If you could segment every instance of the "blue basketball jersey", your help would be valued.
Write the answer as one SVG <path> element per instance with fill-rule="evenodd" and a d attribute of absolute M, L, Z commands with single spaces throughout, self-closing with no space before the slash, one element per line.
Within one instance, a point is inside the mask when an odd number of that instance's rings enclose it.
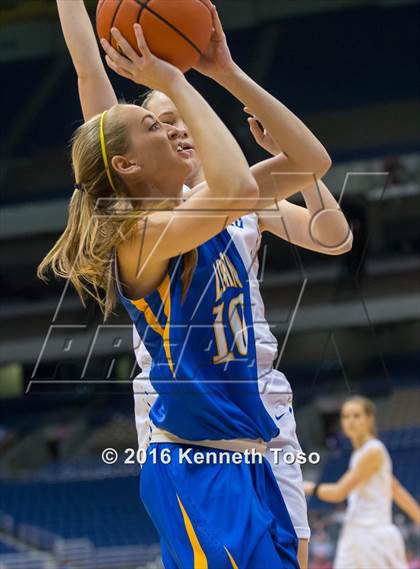
<path fill-rule="evenodd" d="M 278 429 L 263 405 L 258 390 L 256 353 L 249 284 L 247 270 L 229 233 L 226 229 L 197 248 L 198 260 L 188 291 L 182 302 L 182 276 L 184 261 L 182 256 L 171 258 L 167 273 L 159 287 L 150 294 L 139 300 L 130 300 L 119 290 L 120 297 L 153 361 L 149 378 L 158 395 L 149 415 L 156 426 L 187 440 L 250 438 L 268 441 L 278 434 Z"/>

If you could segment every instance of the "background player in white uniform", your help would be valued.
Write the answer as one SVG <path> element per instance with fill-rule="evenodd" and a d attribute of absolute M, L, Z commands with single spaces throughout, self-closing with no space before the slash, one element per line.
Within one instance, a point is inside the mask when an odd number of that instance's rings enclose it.
<path fill-rule="evenodd" d="M 267 230 L 302 247 L 329 254 L 341 254 L 351 248 L 351 233 L 337 203 L 321 180 L 303 193 L 307 208 L 284 201 L 278 205 L 239 220 L 230 230 L 236 233 L 235 242 L 250 270 L 250 277 L 254 301 L 253 312 L 258 348 L 258 368 L 263 384 L 274 384 L 274 395 L 266 395 L 264 399 L 273 416 L 278 418 L 281 434 L 277 442 L 282 448 L 299 450 L 291 406 L 292 398 L 290 386 L 284 375 L 271 368 L 277 352 L 276 342 L 264 318 L 264 310 L 256 278 L 257 262 L 253 264 L 260 241 L 261 232 Z M 118 101 L 100 58 L 93 30 L 82 0 L 57 0 L 62 28 L 78 77 L 79 91 L 83 114 L 86 119 L 111 107 Z M 253 82 L 251 99 L 248 79 L 232 60 L 220 22 L 216 17 L 214 34 L 208 51 L 196 68 L 218 82 L 246 105 L 251 106 L 254 100 L 260 104 L 264 97 L 272 98 Z M 305 503 L 302 492 L 300 468 L 281 465 L 275 469 L 298 535 L 302 540 L 300 551 L 301 566 L 306 567 L 307 540 L 309 536 Z M 204 179 L 200 163 L 187 130 L 172 102 L 160 92 L 155 92 L 147 104 L 155 112 L 161 122 L 173 122 L 179 129 L 184 129 L 183 144 L 195 165 L 187 182 L 191 188 Z M 149 429 L 148 413 L 153 401 L 153 393 L 146 389 L 144 394 L 136 398 L 138 432 L 141 446 L 147 444 Z M 254 116 L 248 121 L 254 137 L 269 152 L 280 159 L 281 149 L 274 143 L 267 131 L 261 131 Z M 139 354 L 140 364 L 147 377 L 147 366 Z M 154 107 L 159 100 L 164 106 L 159 113 Z M 266 128 L 270 130 L 270 119 L 266 117 Z M 263 183 L 273 184 L 272 176 Z"/>
<path fill-rule="evenodd" d="M 309 495 L 316 495 L 319 499 L 330 502 L 339 502 L 348 500 L 345 522 L 337 547 L 334 569 L 404 569 L 408 567 L 406 559 L 403 538 L 396 526 L 392 524 L 392 502 L 394 501 L 416 524 L 420 524 L 420 509 L 416 501 L 401 485 L 392 473 L 392 463 L 386 448 L 381 441 L 376 438 L 375 415 L 375 404 L 367 398 L 355 396 L 344 403 L 341 413 L 342 430 L 351 441 L 354 450 L 351 456 L 349 470 L 335 483 L 315 484 L 311 482 L 305 482 L 305 492 Z"/>

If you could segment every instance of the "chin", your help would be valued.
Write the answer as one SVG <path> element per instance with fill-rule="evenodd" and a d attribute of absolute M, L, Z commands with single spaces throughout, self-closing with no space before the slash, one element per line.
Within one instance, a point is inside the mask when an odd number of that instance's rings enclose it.
<path fill-rule="evenodd" d="M 192 168 L 190 161 L 185 158 L 177 157 L 166 165 L 166 172 L 171 172 L 170 176 L 173 178 L 174 177 L 182 176 L 185 180 L 185 177 L 189 175 Z"/>

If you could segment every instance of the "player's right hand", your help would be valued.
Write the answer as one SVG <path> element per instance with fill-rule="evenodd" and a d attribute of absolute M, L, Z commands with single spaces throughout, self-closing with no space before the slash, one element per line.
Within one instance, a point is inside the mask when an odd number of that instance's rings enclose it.
<path fill-rule="evenodd" d="M 303 484 L 305 495 L 309 497 L 312 496 L 315 488 L 315 483 L 310 481 L 304 481 Z"/>
<path fill-rule="evenodd" d="M 138 24 L 134 24 L 134 30 L 136 35 L 137 43 L 140 55 L 136 52 L 122 35 L 117 28 L 112 28 L 111 32 L 119 47 L 120 53 L 110 45 L 106 39 L 101 38 L 101 44 L 106 53 L 106 61 L 109 67 L 118 74 L 135 82 L 160 91 L 166 92 L 175 78 L 180 75 L 182 76 L 182 72 L 174 66 L 167 62 L 155 56 L 150 50 L 145 40 L 141 26 Z"/>

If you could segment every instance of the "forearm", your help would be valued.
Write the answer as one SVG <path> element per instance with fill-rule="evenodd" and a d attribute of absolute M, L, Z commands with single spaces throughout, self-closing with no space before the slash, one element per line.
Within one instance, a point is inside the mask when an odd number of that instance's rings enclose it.
<path fill-rule="evenodd" d="M 323 501 L 334 503 L 342 502 L 347 497 L 343 495 L 343 492 L 338 483 L 324 483 L 319 485 L 316 494 L 317 498 Z"/>
<path fill-rule="evenodd" d="M 322 180 L 318 180 L 315 184 L 301 192 L 304 199 L 309 216 L 309 231 L 312 239 L 328 249 L 340 251 L 350 249 L 352 244 L 352 233 L 348 223 L 338 203 L 328 188 Z"/>
<path fill-rule="evenodd" d="M 398 507 L 408 515 L 415 524 L 420 525 L 420 510 L 419 506 L 415 500 L 411 496 L 407 499 L 404 499 L 398 502 L 397 503 Z"/>
<path fill-rule="evenodd" d="M 94 31 L 87 11 L 83 0 L 57 0 L 57 4 L 60 21 L 64 37 L 75 68 L 79 78 L 94 73 L 105 72 L 102 62 Z"/>
<path fill-rule="evenodd" d="M 330 157 L 324 147 L 311 131 L 307 128 L 301 120 L 284 105 L 260 86 L 242 71 L 238 66 L 234 65 L 230 72 L 217 77 L 218 83 L 226 89 L 246 106 L 250 108 L 253 113 L 270 133 L 275 141 L 282 149 L 289 159 L 302 167 L 302 171 L 313 172 L 317 178 L 322 177 L 330 167 L 331 163 Z"/>
<path fill-rule="evenodd" d="M 410 517 L 415 524 L 420 524 L 420 508 L 417 502 L 409 492 L 397 482 L 397 484 L 394 484 L 393 498 L 398 507 Z"/>
<path fill-rule="evenodd" d="M 83 0 L 57 0 L 58 11 L 63 34 L 78 77 L 78 86 L 80 102 L 85 120 L 111 107 L 117 103 L 117 99 L 101 59 L 99 49 L 91 22 Z"/>
<path fill-rule="evenodd" d="M 246 185 L 257 186 L 250 171 L 249 166 L 238 144 L 228 129 L 205 100 L 187 81 L 181 73 L 177 79 L 172 82 L 166 94 L 172 99 L 191 133 L 196 148 L 201 159 L 206 180 L 210 188 L 222 197 L 230 197 Z"/>

